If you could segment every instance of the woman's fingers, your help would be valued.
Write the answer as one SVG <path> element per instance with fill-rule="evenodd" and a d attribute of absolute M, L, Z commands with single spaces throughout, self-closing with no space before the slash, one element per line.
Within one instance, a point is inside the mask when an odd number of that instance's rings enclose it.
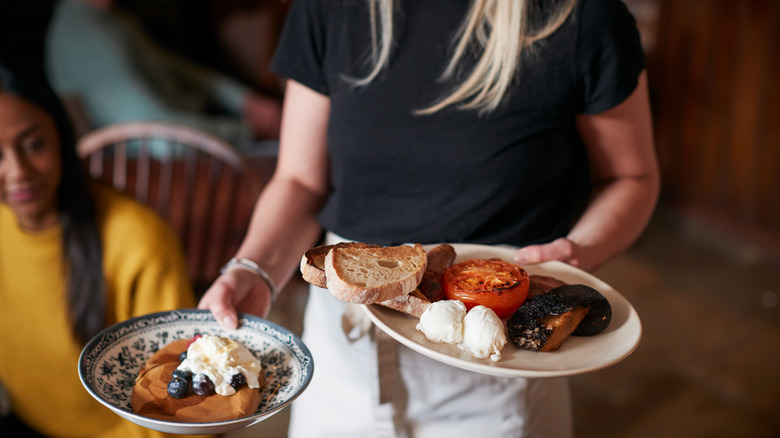
<path fill-rule="evenodd" d="M 271 296 L 264 283 L 258 276 L 245 270 L 235 269 L 220 276 L 205 293 L 197 308 L 211 310 L 216 320 L 224 327 L 228 329 L 236 329 L 238 324 L 237 312 L 247 313 L 263 317 L 267 316 L 271 305 Z"/>
<path fill-rule="evenodd" d="M 218 322 L 224 327 L 228 329 L 237 329 L 237 320 L 236 309 L 234 306 L 236 292 L 234 287 L 225 283 L 221 277 L 206 291 L 197 308 L 210 310 Z"/>
<path fill-rule="evenodd" d="M 517 263 L 524 264 L 522 263 L 533 264 L 549 261 L 561 261 L 577 267 L 581 266 L 581 261 L 578 256 L 575 244 L 565 238 L 559 238 L 547 244 L 534 245 L 530 245 L 520 249 L 515 254 L 514 259 Z"/>

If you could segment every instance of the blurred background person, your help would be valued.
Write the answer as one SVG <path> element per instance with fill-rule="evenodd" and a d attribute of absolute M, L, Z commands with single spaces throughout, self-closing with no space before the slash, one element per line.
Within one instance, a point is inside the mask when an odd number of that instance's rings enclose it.
<path fill-rule="evenodd" d="M 162 434 L 140 427 L 119 417 L 91 397 L 82 387 L 76 371 L 79 355 L 85 343 L 106 326 L 146 313 L 194 306 L 194 299 L 179 242 L 169 227 L 150 210 L 111 189 L 88 180 L 82 170 L 68 118 L 58 98 L 46 82 L 40 61 L 14 62 L 7 56 L 0 58 L 0 352 L 0 380 L 10 401 L 11 413 L 0 418 L 0 436 L 37 436 L 154 437 Z"/>
<path fill-rule="evenodd" d="M 251 154 L 254 141 L 279 138 L 280 104 L 277 99 L 263 96 L 225 74 L 195 63 L 155 42 L 134 17 L 110 0 L 60 0 L 55 7 L 46 41 L 47 72 L 54 88 L 60 95 L 76 98 L 91 129 L 117 122 L 147 120 L 174 122 L 192 126 L 211 133 Z"/>

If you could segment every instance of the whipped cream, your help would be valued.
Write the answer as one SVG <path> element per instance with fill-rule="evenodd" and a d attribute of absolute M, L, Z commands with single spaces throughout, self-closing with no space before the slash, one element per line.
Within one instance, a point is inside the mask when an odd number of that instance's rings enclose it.
<path fill-rule="evenodd" d="M 251 388 L 260 388 L 259 375 L 263 370 L 261 362 L 244 346 L 236 341 L 225 337 L 203 334 L 188 347 L 186 359 L 178 366 L 178 370 L 190 371 L 194 374 L 206 374 L 214 384 L 216 393 L 225 396 L 233 395 L 237 391 L 231 385 L 232 376 L 239 373 L 244 375 L 247 385 Z"/>
<path fill-rule="evenodd" d="M 417 330 L 422 332 L 430 342 L 457 344 L 463 340 L 463 320 L 466 314 L 466 308 L 463 302 L 456 300 L 441 300 L 430 304 L 420 317 L 420 321 L 416 327 Z"/>
<path fill-rule="evenodd" d="M 478 305 L 469 310 L 465 316 L 463 322 L 463 339 L 459 346 L 462 349 L 471 352 L 476 358 L 489 358 L 493 361 L 498 361 L 501 357 L 501 350 L 507 342 L 504 325 L 493 310 L 482 305 Z"/>

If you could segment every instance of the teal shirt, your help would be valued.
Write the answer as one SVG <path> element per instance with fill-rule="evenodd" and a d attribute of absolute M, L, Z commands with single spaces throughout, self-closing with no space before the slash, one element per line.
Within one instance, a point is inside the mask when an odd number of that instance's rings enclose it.
<path fill-rule="evenodd" d="M 96 128 L 117 122 L 146 120 L 175 122 L 199 128 L 236 145 L 252 139 L 249 126 L 242 118 L 242 105 L 250 90 L 231 78 L 194 64 L 154 43 L 135 23 L 113 11 L 105 11 L 79 0 L 61 0 L 56 7 L 47 37 L 46 50 L 47 73 L 54 88 L 61 96 L 74 95 L 79 98 L 90 121 Z M 220 108 L 226 116 L 207 114 L 206 108 Z"/>

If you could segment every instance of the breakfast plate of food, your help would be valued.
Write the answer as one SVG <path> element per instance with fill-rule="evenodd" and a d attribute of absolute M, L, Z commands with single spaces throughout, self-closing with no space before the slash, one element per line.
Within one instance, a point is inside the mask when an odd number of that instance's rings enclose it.
<path fill-rule="evenodd" d="M 228 331 L 219 325 L 208 310 L 182 309 L 136 317 L 106 328 L 87 343 L 82 352 L 78 364 L 79 376 L 84 387 L 96 400 L 122 417 L 147 428 L 174 434 L 220 434 L 252 425 L 268 418 L 287 406 L 305 390 L 312 378 L 314 363 L 307 346 L 292 332 L 272 322 L 251 315 L 239 314 L 239 329 Z"/>
<path fill-rule="evenodd" d="M 616 364 L 627 357 L 637 348 L 642 336 L 641 322 L 636 311 L 622 295 L 597 277 L 562 262 L 549 262 L 519 266 L 513 263 L 514 248 L 471 244 L 407 245 L 392 247 L 346 243 L 338 247 L 332 245 L 313 248 L 301 259 L 301 270 L 306 281 L 326 288 L 333 295 L 343 300 L 364 305 L 363 309 L 374 324 L 406 347 L 435 360 L 474 372 L 507 377 L 539 378 L 569 376 L 595 371 Z"/>

